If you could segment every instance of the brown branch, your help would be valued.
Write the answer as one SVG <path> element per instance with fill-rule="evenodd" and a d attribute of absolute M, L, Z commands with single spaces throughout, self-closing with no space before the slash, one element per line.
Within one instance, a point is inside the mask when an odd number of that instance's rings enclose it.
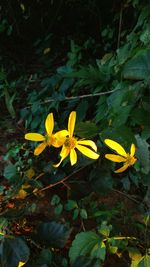
<path fill-rule="evenodd" d="M 120 11 L 119 24 L 118 35 L 117 46 L 117 50 L 119 48 L 120 44 L 121 33 L 122 25 L 122 20 L 123 10 L 122 5 Z"/>
<path fill-rule="evenodd" d="M 42 105 L 47 103 L 59 101 L 59 102 L 68 101 L 79 99 L 79 100 L 82 99 L 86 98 L 99 96 L 104 95 L 106 95 L 114 92 L 120 89 L 114 89 L 112 90 L 103 92 L 92 94 L 81 95 L 79 96 L 66 97 L 63 99 L 55 100 L 57 99 L 50 99 L 43 101 L 39 102 L 41 103 L 38 103 Z M 29 106 L 28 106 L 23 109 L 27 109 L 31 108 L 32 104 L 30 102 Z"/>
<path fill-rule="evenodd" d="M 116 189 L 113 189 L 111 190 L 122 195 L 129 199 L 138 204 L 142 203 L 141 202 L 130 196 L 130 195 Z"/>
<path fill-rule="evenodd" d="M 85 166 L 80 168 L 74 172 L 67 176 L 63 179 L 62 180 L 57 182 L 53 184 L 51 184 L 45 187 L 38 191 L 39 193 L 46 190 L 51 188 L 59 184 L 65 184 L 63 183 L 74 175 L 82 170 L 86 167 L 87 167 L 87 165 Z"/>

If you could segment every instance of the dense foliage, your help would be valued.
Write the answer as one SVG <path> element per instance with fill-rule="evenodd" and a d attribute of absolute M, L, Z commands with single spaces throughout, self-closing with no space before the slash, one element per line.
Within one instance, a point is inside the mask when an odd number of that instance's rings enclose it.
<path fill-rule="evenodd" d="M 6 1 L 2 0 L 0 5 L 1 13 L 0 22 L 1 52 L 0 61 L 1 65 L 0 74 L 0 153 L 0 170 L 1 174 L 0 197 L 1 204 L 0 215 L 0 259 L 2 267 L 19 267 L 23 266 L 36 267 L 108 267 L 146 267 L 150 266 L 150 242 L 149 238 L 150 216 L 150 141 L 150 6 L 149 1 L 131 0 L 121 1 L 117 0 L 109 1 L 88 0 L 26 1 L 15 0 Z M 38 133 L 44 136 L 41 140 L 45 140 L 45 121 L 48 115 L 53 113 L 55 121 L 54 128 L 56 132 L 67 129 L 69 114 L 77 114 L 74 135 L 79 139 L 93 140 L 91 146 L 100 157 L 86 157 L 87 149 L 83 154 L 78 150 L 78 156 L 76 164 L 72 164 L 74 156 L 70 164 L 69 157 L 64 158 L 59 167 L 55 167 L 62 155 L 60 146 L 47 146 L 42 153 L 34 153 L 37 143 L 24 140 L 28 133 Z M 111 155 L 106 155 L 120 151 L 111 145 L 109 139 L 113 140 L 122 146 L 127 154 L 123 155 L 119 153 L 117 160 Z M 126 163 L 126 170 L 118 173 L 114 171 Z M 126 158 L 121 163 L 121 157 Z M 75 138 L 69 140 L 77 142 Z M 116 160 L 109 161 L 110 157 Z M 134 155 L 133 151 L 135 146 L 136 150 Z M 98 147 L 97 152 L 94 143 Z"/>

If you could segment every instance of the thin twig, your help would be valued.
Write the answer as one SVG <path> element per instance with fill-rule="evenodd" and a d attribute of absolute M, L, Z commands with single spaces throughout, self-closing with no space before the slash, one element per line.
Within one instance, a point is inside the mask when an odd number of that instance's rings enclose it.
<path fill-rule="evenodd" d="M 52 102 L 54 102 L 59 101 L 57 102 L 69 101 L 78 99 L 82 99 L 86 98 L 99 96 L 104 95 L 110 94 L 114 92 L 120 90 L 118 89 L 114 89 L 112 90 L 103 92 L 92 94 L 81 95 L 79 96 L 66 97 L 62 99 L 50 99 L 43 101 L 42 100 L 39 104 L 43 105 L 44 104 Z M 32 104 L 30 102 L 29 106 L 25 107 L 24 108 L 24 109 L 28 109 L 31 108 Z"/>
<path fill-rule="evenodd" d="M 116 189 L 113 189 L 111 190 L 122 195 L 129 199 L 138 204 L 142 203 L 141 202 L 137 200 L 136 199 L 131 197 L 130 195 Z"/>
<path fill-rule="evenodd" d="M 67 176 L 63 179 L 62 180 L 57 182 L 53 184 L 51 184 L 46 187 L 45 187 L 38 191 L 39 192 L 41 192 L 51 188 L 59 184 L 64 184 L 64 181 L 68 180 L 70 178 L 74 175 L 76 174 L 86 167 L 87 167 L 87 165 L 85 166 L 80 168 L 74 172 Z"/>
<path fill-rule="evenodd" d="M 118 35 L 117 46 L 117 50 L 119 48 L 120 44 L 121 33 L 122 25 L 122 21 L 123 9 L 121 5 L 120 15 L 119 20 L 119 24 Z"/>

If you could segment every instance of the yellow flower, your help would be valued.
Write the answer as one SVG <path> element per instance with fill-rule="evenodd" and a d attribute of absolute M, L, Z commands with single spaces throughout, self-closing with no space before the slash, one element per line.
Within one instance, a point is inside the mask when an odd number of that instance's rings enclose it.
<path fill-rule="evenodd" d="M 135 154 L 135 145 L 133 144 L 131 144 L 130 153 L 126 153 L 126 152 L 122 146 L 118 143 L 114 141 L 109 139 L 105 139 L 104 141 L 106 145 L 112 149 L 120 155 L 110 154 L 106 154 L 105 157 L 106 158 L 114 162 L 122 162 L 124 163 L 122 167 L 115 171 L 115 173 L 120 173 L 124 171 L 129 167 L 133 165 L 134 165 L 137 160 L 134 156 Z"/>
<path fill-rule="evenodd" d="M 21 267 L 27 263 L 25 262 L 19 262 L 18 267 Z"/>
<path fill-rule="evenodd" d="M 60 139 L 58 140 L 57 135 L 65 136 L 69 133 L 65 130 L 63 130 L 54 134 L 53 135 L 54 123 L 53 113 L 49 113 L 47 117 L 45 123 L 46 135 L 44 135 L 37 133 L 29 133 L 25 134 L 25 138 L 26 140 L 35 141 L 42 141 L 42 143 L 41 143 L 36 147 L 34 151 L 34 155 L 38 156 L 46 147 L 47 146 L 51 146 L 58 147 L 62 146 L 62 143 Z"/>
<path fill-rule="evenodd" d="M 76 112 L 74 111 L 72 111 L 69 116 L 68 125 L 68 134 L 64 137 L 61 133 L 61 131 L 58 135 L 60 139 L 60 142 L 63 142 L 63 146 L 61 151 L 60 153 L 61 159 L 59 163 L 53 166 L 58 167 L 65 158 L 70 154 L 70 159 L 71 165 L 72 165 L 76 164 L 77 160 L 77 154 L 75 150 L 76 149 L 77 149 L 83 154 L 88 157 L 92 159 L 98 159 L 100 155 L 94 152 L 97 152 L 97 147 L 95 143 L 93 141 L 89 140 L 76 140 L 78 139 L 73 136 L 75 126 L 76 116 Z M 92 148 L 93 150 L 87 147 L 85 146 L 88 146 Z"/>

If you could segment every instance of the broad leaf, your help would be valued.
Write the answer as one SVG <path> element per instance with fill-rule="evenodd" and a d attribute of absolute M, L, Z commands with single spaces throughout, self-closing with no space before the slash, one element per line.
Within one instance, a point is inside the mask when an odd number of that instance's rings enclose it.
<path fill-rule="evenodd" d="M 41 242 L 48 245 L 60 248 L 63 248 L 66 242 L 69 237 L 70 233 L 70 231 L 66 225 L 61 224 L 54 221 L 50 222 L 40 224 L 38 228 L 37 229 L 37 236 L 36 238 Z"/>
<path fill-rule="evenodd" d="M 36 267 L 40 267 L 45 266 L 43 265 L 49 266 L 51 265 L 52 257 L 52 252 L 48 249 L 43 249 L 40 253 L 40 254 L 36 261 L 35 265 Z"/>
<path fill-rule="evenodd" d="M 143 169 L 141 169 L 143 173 L 148 174 L 150 170 L 150 157 L 149 144 L 138 135 L 136 136 L 137 144 L 137 154 L 141 164 L 142 168 Z"/>
<path fill-rule="evenodd" d="M 1 257 L 1 263 L 3 267 L 18 267 L 20 261 L 21 262 L 27 262 L 27 261 L 29 257 L 29 253 L 30 255 L 29 249 L 24 240 L 20 238 L 16 238 L 13 237 L 9 238 L 4 238 L 4 239 L 1 245 L 2 250 Z"/>
<path fill-rule="evenodd" d="M 108 191 L 112 189 L 113 185 L 113 181 L 112 176 L 107 164 L 103 165 L 103 167 L 95 169 L 94 168 L 90 175 L 91 185 L 94 191 L 101 193 L 99 194 L 104 194 L 108 192 Z"/>
<path fill-rule="evenodd" d="M 76 235 L 69 252 L 69 255 L 71 263 L 74 263 L 78 256 L 89 256 L 93 259 L 94 258 L 98 258 L 102 260 L 106 259 L 105 258 L 106 250 L 105 245 L 102 240 L 95 232 L 91 231 L 87 232 L 82 232 Z"/>
<path fill-rule="evenodd" d="M 139 80 L 148 79 L 150 76 L 150 49 L 145 49 L 141 50 L 131 59 L 124 65 L 123 72 L 122 71 L 123 78 L 133 80 Z"/>
<path fill-rule="evenodd" d="M 13 179 L 17 173 L 16 166 L 12 164 L 11 164 L 7 166 L 6 166 L 4 170 L 4 177 L 9 180 Z"/>
<path fill-rule="evenodd" d="M 90 138 L 97 135 L 99 132 L 99 130 L 95 123 L 91 122 L 87 122 L 89 121 L 85 122 L 81 122 L 77 124 L 76 125 L 75 130 L 75 134 L 80 137 L 86 138 Z"/>

